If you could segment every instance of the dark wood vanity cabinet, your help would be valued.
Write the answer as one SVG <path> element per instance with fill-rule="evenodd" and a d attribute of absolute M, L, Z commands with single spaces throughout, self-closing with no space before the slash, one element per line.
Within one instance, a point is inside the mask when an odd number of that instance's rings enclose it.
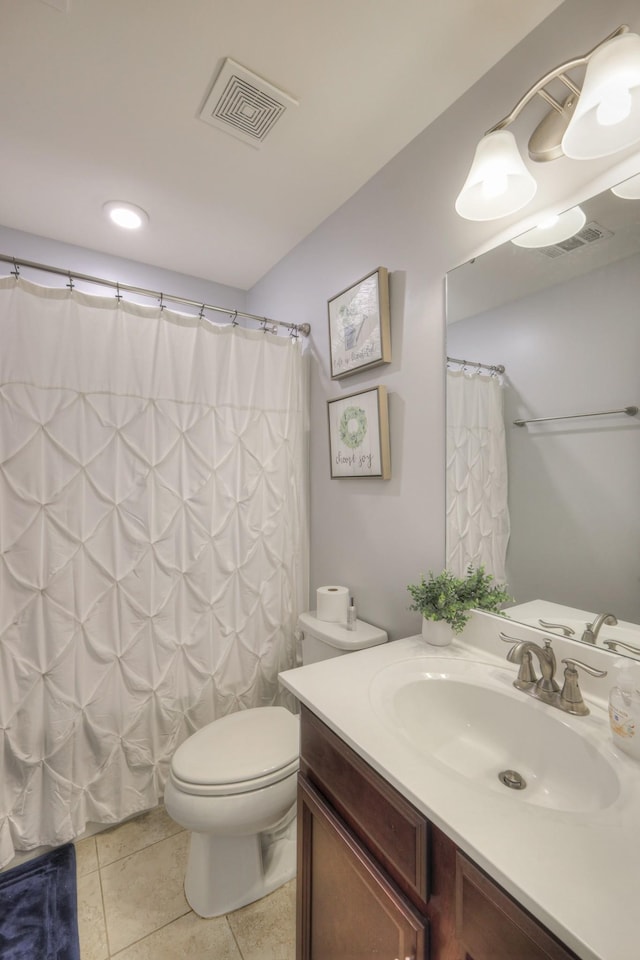
<path fill-rule="evenodd" d="M 448 839 L 311 712 L 303 707 L 301 719 L 301 751 L 298 804 L 297 960 L 472 960 L 579 960 L 462 853 Z"/>

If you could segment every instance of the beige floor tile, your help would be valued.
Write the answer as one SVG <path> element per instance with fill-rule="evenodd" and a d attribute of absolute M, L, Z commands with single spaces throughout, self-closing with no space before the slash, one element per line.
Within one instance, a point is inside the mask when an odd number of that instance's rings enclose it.
<path fill-rule="evenodd" d="M 261 900 L 240 909 L 228 915 L 228 919 L 244 960 L 295 960 L 295 898 L 292 892 L 295 888 L 295 881 L 291 881 Z"/>
<path fill-rule="evenodd" d="M 99 872 L 95 871 L 77 878 L 78 924 L 81 956 L 83 960 L 105 960 L 109 957 Z"/>
<path fill-rule="evenodd" d="M 176 960 L 176 958 L 188 958 L 188 960 L 242 960 L 226 917 L 205 920 L 191 912 L 113 956 L 115 960 Z"/>
<path fill-rule="evenodd" d="M 98 869 L 98 865 L 96 845 L 96 840 L 93 836 L 75 842 L 76 862 L 76 873 L 77 877 L 81 877 Z"/>
<path fill-rule="evenodd" d="M 163 806 L 158 807 L 97 835 L 96 839 L 99 863 L 101 867 L 107 865 L 144 848 L 149 845 L 177 834 L 183 829 L 170 818 Z"/>
<path fill-rule="evenodd" d="M 102 885 L 108 938 L 112 955 L 190 911 L 183 890 L 189 835 L 185 830 L 173 836 L 153 844 L 140 851 L 101 868 Z"/>

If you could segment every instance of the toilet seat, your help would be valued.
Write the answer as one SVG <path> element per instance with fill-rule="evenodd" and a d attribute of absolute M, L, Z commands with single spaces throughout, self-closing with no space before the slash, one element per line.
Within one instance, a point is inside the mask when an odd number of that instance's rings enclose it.
<path fill-rule="evenodd" d="M 188 738 L 176 751 L 171 762 L 170 777 L 177 789 L 185 793 L 200 796 L 227 796 L 258 790 L 280 781 L 297 772 L 299 753 L 299 719 L 283 707 L 262 707 L 233 713 L 210 723 Z"/>

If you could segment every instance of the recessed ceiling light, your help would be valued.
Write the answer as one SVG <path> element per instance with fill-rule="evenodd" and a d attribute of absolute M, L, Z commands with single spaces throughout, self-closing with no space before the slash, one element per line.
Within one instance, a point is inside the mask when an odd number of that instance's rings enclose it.
<path fill-rule="evenodd" d="M 111 201 L 104 204 L 103 209 L 112 222 L 121 227 L 127 229 L 138 229 L 149 220 L 148 214 L 141 208 L 131 203 L 116 201 Z"/>

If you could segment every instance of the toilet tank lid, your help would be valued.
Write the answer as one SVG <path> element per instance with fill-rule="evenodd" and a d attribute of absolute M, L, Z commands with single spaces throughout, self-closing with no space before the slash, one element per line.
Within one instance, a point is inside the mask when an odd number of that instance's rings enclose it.
<path fill-rule="evenodd" d="M 367 648 L 387 642 L 388 636 L 384 630 L 358 619 L 355 630 L 347 630 L 346 624 L 320 620 L 315 615 L 315 611 L 301 613 L 298 620 L 299 629 L 336 648 L 346 650 L 357 650 Z"/>
<path fill-rule="evenodd" d="M 270 706 L 247 709 L 229 714 L 204 726 L 181 744 L 173 755 L 171 766 L 173 772 L 180 780 L 196 784 L 231 784 L 258 778 L 287 766 L 299 756 L 299 718 L 285 708 Z"/>

